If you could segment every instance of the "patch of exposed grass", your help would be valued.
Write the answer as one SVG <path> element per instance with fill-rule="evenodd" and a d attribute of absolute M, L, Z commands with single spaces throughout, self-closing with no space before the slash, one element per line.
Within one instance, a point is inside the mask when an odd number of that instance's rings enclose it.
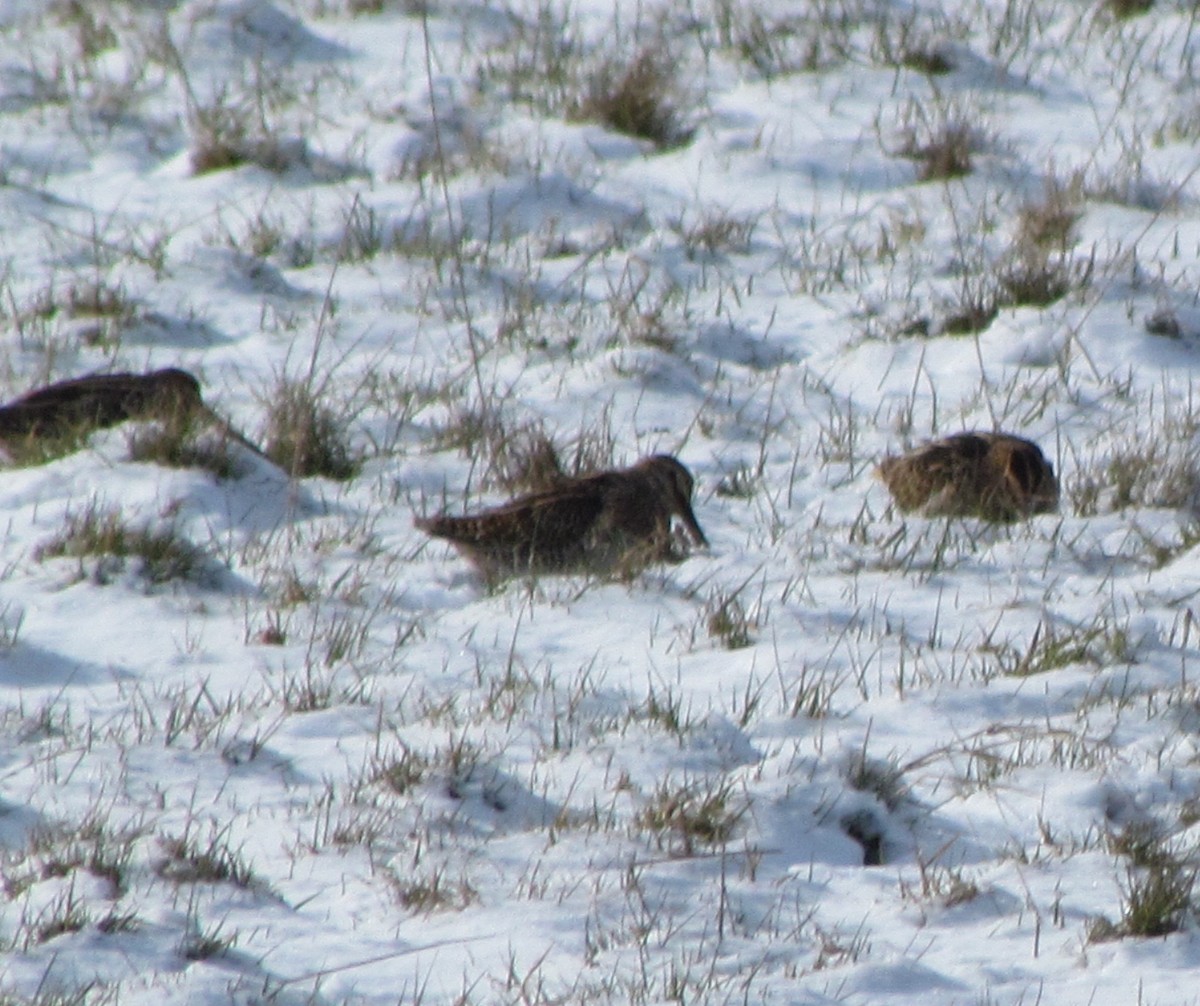
<path fill-rule="evenodd" d="M 705 626 L 709 637 L 719 642 L 724 648 L 732 650 L 748 647 L 753 643 L 753 631 L 759 627 L 759 620 L 747 612 L 739 597 L 739 592 L 730 592 L 718 590 L 709 599 L 705 606 L 704 613 Z"/>
<path fill-rule="evenodd" d="M 631 60 L 615 55 L 601 61 L 586 78 L 582 92 L 569 108 L 569 114 L 573 119 L 597 121 L 617 132 L 653 143 L 659 150 L 679 146 L 689 142 L 693 131 L 685 124 L 676 64 L 667 53 L 655 48 L 641 50 Z"/>
<path fill-rule="evenodd" d="M 174 580 L 195 580 L 201 577 L 207 565 L 205 553 L 172 528 L 157 529 L 129 524 L 118 508 L 104 508 L 94 500 L 81 510 L 66 514 L 63 530 L 37 547 L 34 554 L 38 562 L 57 557 L 94 558 L 100 560 L 91 572 L 95 582 L 104 583 L 129 560 L 137 561 L 137 573 L 154 585 Z"/>
<path fill-rule="evenodd" d="M 1080 464 L 1066 485 L 1066 495 L 1077 513 L 1086 516 L 1140 506 L 1174 508 L 1193 514 L 1200 505 L 1200 451 L 1194 441 L 1196 417 L 1184 411 L 1162 416 L 1159 422 L 1151 415 L 1135 439 L 1121 439 L 1107 455 L 1089 459 Z"/>
<path fill-rule="evenodd" d="M 1082 216 L 1082 178 L 1074 177 L 1064 183 L 1052 175 L 1047 179 L 1042 198 L 1025 202 L 1018 211 L 1015 245 L 1019 248 L 1033 248 L 1048 252 L 1066 253 L 1077 241 L 1077 225 Z"/>
<path fill-rule="evenodd" d="M 1154 6 L 1154 0 L 1102 0 L 1101 8 L 1118 20 L 1125 20 L 1149 12 Z"/>
<path fill-rule="evenodd" d="M 1193 895 L 1197 871 L 1172 854 L 1168 853 L 1145 866 L 1127 864 L 1122 893 L 1121 919 L 1115 923 L 1103 916 L 1090 920 L 1087 930 L 1088 942 L 1103 942 L 1127 937 L 1144 938 L 1160 937 L 1181 931 L 1196 916 L 1197 908 Z"/>
<path fill-rule="evenodd" d="M 237 944 L 237 934 L 222 935 L 222 927 L 220 923 L 206 930 L 195 928 L 184 934 L 176 948 L 180 957 L 191 962 L 204 961 L 224 954 Z"/>
<path fill-rule="evenodd" d="M 581 36 L 568 9 L 560 10 L 548 3 L 539 5 L 533 17 L 516 19 L 507 44 L 490 52 L 479 75 L 482 87 L 498 89 L 505 100 L 527 102 L 543 112 L 578 121 L 595 121 L 614 131 L 652 143 L 659 150 L 687 144 L 693 132 L 686 120 L 686 98 L 677 60 L 663 36 L 661 25 L 638 25 L 637 38 L 654 37 L 656 41 L 632 53 L 610 43 L 619 35 L 627 38 L 628 26 L 596 45 L 589 45 Z"/>
<path fill-rule="evenodd" d="M 999 313 L 1000 305 L 993 289 L 987 283 L 966 284 L 958 302 L 943 315 L 940 321 L 940 332 L 949 335 L 969 335 L 984 331 L 995 319 Z"/>
<path fill-rule="evenodd" d="M 503 422 L 497 420 L 489 446 L 491 461 L 488 476 L 510 493 L 536 492 L 551 488 L 567 476 L 557 446 L 539 421 L 520 425 L 509 431 Z"/>
<path fill-rule="evenodd" d="M 864 750 L 853 755 L 846 764 L 845 773 L 846 783 L 853 789 L 873 795 L 889 810 L 895 810 L 908 798 L 908 788 L 903 779 L 903 770 L 892 762 L 870 757 L 866 754 L 864 741 Z"/>
<path fill-rule="evenodd" d="M 979 650 L 995 659 L 999 673 L 1009 676 L 1026 677 L 1037 675 L 1079 664 L 1099 664 L 1132 663 L 1136 658 L 1136 646 L 1124 626 L 1114 624 L 1102 617 L 1092 623 L 1081 626 L 1054 624 L 1046 620 L 1040 622 L 1025 647 L 986 642 Z"/>
<path fill-rule="evenodd" d="M 391 886 L 400 905 L 408 911 L 425 914 L 441 910 L 461 911 L 479 899 L 478 892 L 465 875 L 452 877 L 444 866 L 422 874 L 406 877 L 393 873 L 390 878 Z"/>
<path fill-rule="evenodd" d="M 661 783 L 635 817 L 634 826 L 656 833 L 660 845 L 665 845 L 677 854 L 692 855 L 701 847 L 721 847 L 728 843 L 747 808 L 745 801 L 735 796 L 731 783 L 706 781 L 676 784 L 668 780 Z"/>
<path fill-rule="evenodd" d="M 406 748 L 398 754 L 377 760 L 371 767 L 371 779 L 396 795 L 403 796 L 408 794 L 423 781 L 429 769 L 429 761 L 418 753 Z"/>
<path fill-rule="evenodd" d="M 315 387 L 311 381 L 296 380 L 283 377 L 278 380 L 267 402 L 266 432 L 263 439 L 266 455 L 293 477 L 322 476 L 337 480 L 346 480 L 356 475 L 361 463 L 349 444 L 349 417 L 343 408 L 330 405 L 324 389 Z"/>
<path fill-rule="evenodd" d="M 679 236 L 689 259 L 712 258 L 719 255 L 745 253 L 750 249 L 751 241 L 757 222 L 754 218 L 735 214 L 716 208 L 708 208 L 691 221 L 682 217 L 670 223 L 671 230 Z"/>
<path fill-rule="evenodd" d="M 943 181 L 968 175 L 973 169 L 973 155 L 983 147 L 984 135 L 978 126 L 963 118 L 951 117 L 930 126 L 922 132 L 914 126 L 906 127 L 902 132 L 901 143 L 896 154 L 917 163 L 917 178 L 918 182 Z"/>
<path fill-rule="evenodd" d="M 270 129 L 251 107 L 221 95 L 211 104 L 193 109 L 189 118 L 192 136 L 190 162 L 193 174 L 200 175 L 251 164 L 280 175 L 292 168 L 306 164 L 310 158 L 303 139 L 285 139 Z"/>
<path fill-rule="evenodd" d="M 171 468 L 199 468 L 209 472 L 219 479 L 231 479 L 237 474 L 237 466 L 228 449 L 228 441 L 223 438 L 205 438 L 199 424 L 185 417 L 181 422 L 159 422 L 143 425 L 130 434 L 128 442 L 130 460 L 157 464 Z"/>
<path fill-rule="evenodd" d="M 256 883 L 253 871 L 237 851 L 231 848 L 223 834 L 215 832 L 207 844 L 198 841 L 190 834 L 163 837 L 160 843 L 165 854 L 155 870 L 159 876 L 175 883 L 229 883 L 245 889 Z"/>
<path fill-rule="evenodd" d="M 1070 266 L 1062 257 L 1037 254 L 1022 254 L 1002 268 L 996 277 L 999 294 L 997 301 L 1004 306 L 1028 306 L 1045 307 L 1061 299 L 1072 289 L 1074 277 Z"/>

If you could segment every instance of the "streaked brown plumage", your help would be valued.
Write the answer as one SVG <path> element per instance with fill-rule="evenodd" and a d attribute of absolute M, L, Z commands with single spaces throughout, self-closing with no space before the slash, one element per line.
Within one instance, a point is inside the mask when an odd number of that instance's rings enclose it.
<path fill-rule="evenodd" d="M 222 436 L 237 442 L 266 459 L 264 452 L 203 402 L 200 383 L 191 373 L 177 368 L 166 368 L 142 374 L 129 372 L 93 374 L 57 382 L 31 391 L 0 408 L 0 452 L 10 460 L 32 450 L 34 458 L 47 448 L 80 440 L 98 429 L 110 427 L 129 420 L 158 420 L 174 431 L 185 431 L 193 420 L 216 428 Z"/>
<path fill-rule="evenodd" d="M 1011 521 L 1058 510 L 1059 486 L 1052 467 L 1038 446 L 1029 440 L 1003 433 L 966 432 L 927 443 L 901 456 L 886 456 L 876 469 L 902 511 L 918 511 L 927 516 L 972 516 L 994 521 Z"/>
<path fill-rule="evenodd" d="M 679 517 L 694 544 L 707 547 L 707 541 L 692 511 L 693 477 L 673 456 L 657 455 L 642 460 L 629 468 L 562 480 L 552 488 L 521 496 L 507 503 L 472 515 L 420 517 L 414 524 L 433 536 L 448 539 L 490 582 L 511 575 L 582 572 L 605 573 L 630 571 L 645 563 L 679 558 L 671 525 L 673 517 Z"/>
<path fill-rule="evenodd" d="M 204 408 L 199 384 L 195 377 L 183 370 L 168 368 L 146 374 L 124 373 L 96 374 L 58 382 L 33 391 L 0 408 L 0 439 L 9 440 L 62 437 L 111 426 L 132 419 L 151 419 L 177 420 Z"/>

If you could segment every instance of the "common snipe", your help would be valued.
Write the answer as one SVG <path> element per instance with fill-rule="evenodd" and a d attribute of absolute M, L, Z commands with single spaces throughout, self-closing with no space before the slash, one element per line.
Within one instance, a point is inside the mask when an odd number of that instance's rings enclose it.
<path fill-rule="evenodd" d="M 643 459 L 631 467 L 572 478 L 564 477 L 550 489 L 523 495 L 497 507 L 466 516 L 444 515 L 416 518 L 416 526 L 434 536 L 449 540 L 490 581 L 521 574 L 587 572 L 598 573 L 629 572 L 653 561 L 670 561 L 680 558 L 671 518 L 678 517 L 695 545 L 708 544 L 692 510 L 693 477 L 674 456 L 658 455 Z"/>
<path fill-rule="evenodd" d="M 168 368 L 144 374 L 128 373 L 95 374 L 54 383 L 30 392 L 0 408 L 0 439 L 28 439 L 66 436 L 111 426 L 132 419 L 153 419 L 176 420 L 204 408 L 200 386 L 195 377 L 182 369 Z"/>
<path fill-rule="evenodd" d="M 1012 521 L 1057 510 L 1060 488 L 1052 467 L 1036 443 L 1005 433 L 965 432 L 932 441 L 901 456 L 885 456 L 877 470 L 901 510 L 918 511 L 927 516 L 972 516 L 994 521 Z"/>

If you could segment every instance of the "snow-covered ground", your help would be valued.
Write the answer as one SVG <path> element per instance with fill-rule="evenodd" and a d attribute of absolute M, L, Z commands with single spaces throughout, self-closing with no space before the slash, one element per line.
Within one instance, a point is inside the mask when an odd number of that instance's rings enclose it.
<path fill-rule="evenodd" d="M 131 459 L 132 427 L 103 430 L 61 457 L 0 470 L 0 1003 L 422 1003 L 1141 1004 L 1197 1001 L 1200 808 L 1200 453 L 1199 17 L 1194 4 L 1087 1 L 692 0 L 686 3 L 428 0 L 3 0 L 0 7 L 0 383 L 6 399 L 64 376 L 179 366 L 200 376 L 207 403 L 258 442 L 287 394 L 315 404 L 354 471 L 304 476 L 231 445 L 231 473 Z M 548 436 L 567 468 L 624 465 L 652 452 L 676 453 L 697 477 L 696 512 L 712 547 L 625 581 L 563 576 L 487 589 L 453 550 L 413 528 L 414 514 L 475 509 L 519 491 L 521 462 Z M 1063 479 L 1062 512 L 1007 527 L 899 514 L 872 470 L 881 456 L 960 429 L 1007 429 L 1040 442 Z M 182 571 L 149 567 L 136 555 L 151 531 L 185 551 Z M 81 533 L 106 521 L 126 531 L 126 546 L 90 547 Z"/>

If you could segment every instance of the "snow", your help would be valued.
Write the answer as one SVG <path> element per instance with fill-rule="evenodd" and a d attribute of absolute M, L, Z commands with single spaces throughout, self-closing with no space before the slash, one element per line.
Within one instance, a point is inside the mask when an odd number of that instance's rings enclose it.
<path fill-rule="evenodd" d="M 1123 21 L 1104 3 L 699 0 L 693 4 L 310 0 L 27 2 L 0 2 L 0 385 L 6 397 L 84 372 L 184 367 L 200 376 L 209 406 L 259 442 L 281 378 L 305 381 L 346 420 L 356 475 L 295 477 L 236 444 L 232 476 L 130 459 L 130 429 L 101 430 L 64 457 L 0 470 L 0 993 L 4 1003 L 417 1003 L 1112 1004 L 1196 1001 L 1198 894 L 1187 893 L 1168 933 L 1143 937 L 1123 929 L 1131 898 L 1155 867 L 1140 835 L 1188 881 L 1200 836 L 1196 515 L 1199 254 L 1195 10 L 1168 0 Z M 413 515 L 502 501 L 493 444 L 470 423 L 549 434 L 563 454 L 624 465 L 652 452 L 674 452 L 697 477 L 696 513 L 712 547 L 622 581 L 560 576 L 487 589 L 453 550 L 413 528 Z M 1062 511 L 1008 527 L 899 514 L 872 470 L 880 457 L 955 430 L 1000 428 L 1038 441 L 1063 480 Z M 643 44 L 667 55 L 682 132 L 663 149 L 572 111 L 571 88 L 607 56 L 626 66 Z M 990 289 L 1020 249 L 1022 208 L 1057 194 L 1078 220 L 1049 258 L 1067 265 L 1069 292 L 1048 304 L 1004 304 L 978 333 L 951 335 L 943 324 L 970 293 Z M 184 537 L 203 553 L 194 576 L 154 583 L 133 558 L 44 556 L 43 547 L 89 507 Z M 977 140 L 967 175 L 921 182 L 908 150 L 960 118 Z M 205 122 L 238 123 L 243 163 L 197 174 Z M 72 309 L 72 295 L 101 286 L 128 307 L 112 318 Z M 950 72 L 929 76 L 885 57 L 906 46 L 946 56 Z M 742 620 L 749 644 L 730 649 L 716 627 L 718 610 Z M 1127 459 L 1147 461 L 1123 497 Z"/>

